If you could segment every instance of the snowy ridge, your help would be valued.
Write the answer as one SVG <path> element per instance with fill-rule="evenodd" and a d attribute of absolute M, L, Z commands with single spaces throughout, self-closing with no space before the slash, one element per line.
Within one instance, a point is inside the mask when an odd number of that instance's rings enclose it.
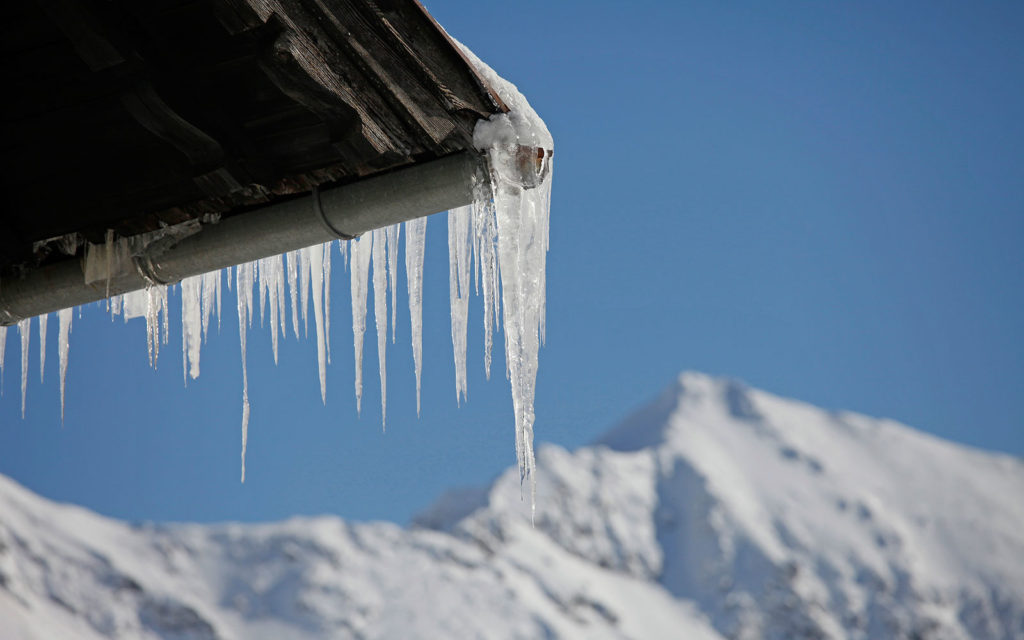
<path fill-rule="evenodd" d="M 832 413 L 749 388 L 740 383 L 687 372 L 654 401 L 592 445 L 571 453 L 557 447 L 543 447 L 538 458 L 537 531 L 567 552 L 590 563 L 656 583 L 679 600 L 694 603 L 722 636 L 737 638 L 1024 638 L 1024 556 L 1024 464 L 1020 459 L 977 451 L 934 438 L 893 422 L 850 413 Z M 514 489 L 519 479 L 507 472 L 486 492 L 444 498 L 418 522 L 492 548 L 534 536 Z"/>
<path fill-rule="evenodd" d="M 51 638 L 535 638 L 1024 638 L 1024 485 L 1022 461 L 953 445 L 889 421 L 848 413 L 831 413 L 701 374 L 684 374 L 659 397 L 592 445 L 573 452 L 549 445 L 540 449 L 536 528 L 518 491 L 519 469 L 510 469 L 487 488 L 450 492 L 405 529 L 386 523 L 350 523 L 330 516 L 256 525 L 126 525 L 75 507 L 55 505 L 0 477 L 0 639 Z"/>

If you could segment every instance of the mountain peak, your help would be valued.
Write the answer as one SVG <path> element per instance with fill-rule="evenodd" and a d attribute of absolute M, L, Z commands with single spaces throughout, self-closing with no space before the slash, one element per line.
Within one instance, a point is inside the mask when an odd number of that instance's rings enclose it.
<path fill-rule="evenodd" d="M 753 389 L 744 382 L 730 377 L 716 377 L 693 371 L 684 371 L 677 377 L 675 385 L 678 389 L 679 402 L 688 406 L 703 404 L 712 410 L 718 410 L 739 419 L 756 420 L 762 417 L 756 407 L 751 394 Z"/>
<path fill-rule="evenodd" d="M 750 387 L 740 380 L 724 377 L 717 377 L 694 371 L 683 371 L 652 401 L 629 416 L 596 440 L 595 444 L 603 445 L 618 451 L 634 451 L 646 448 L 657 448 L 671 438 L 673 433 L 679 431 L 680 421 L 675 417 L 690 414 L 709 416 L 729 417 L 741 420 L 756 421 L 763 417 L 757 406 Z"/>

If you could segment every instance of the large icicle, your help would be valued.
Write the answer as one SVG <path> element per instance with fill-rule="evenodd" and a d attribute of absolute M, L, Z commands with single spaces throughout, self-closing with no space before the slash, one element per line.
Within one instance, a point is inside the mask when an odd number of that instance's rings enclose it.
<path fill-rule="evenodd" d="M 65 399 L 65 390 L 66 376 L 69 358 L 70 336 L 73 314 L 73 309 L 69 308 L 65 308 L 58 312 L 59 329 L 58 334 L 59 368 L 61 411 L 61 419 L 62 423 L 64 419 Z"/>
<path fill-rule="evenodd" d="M 311 270 L 312 295 L 315 327 L 316 331 L 318 366 L 319 378 L 322 402 L 326 404 L 326 359 L 324 319 L 323 304 L 324 246 L 319 244 L 308 248 L 308 260 Z"/>
<path fill-rule="evenodd" d="M 355 376 L 355 393 L 357 405 L 357 413 L 361 412 L 363 344 L 365 331 L 368 278 L 373 239 L 372 233 L 368 233 L 348 243 L 351 256 L 351 287 L 352 323 L 354 342 Z"/>
<path fill-rule="evenodd" d="M 511 383 L 516 426 L 516 448 L 521 477 L 530 481 L 531 505 L 535 505 L 535 461 L 533 447 L 534 403 L 539 348 L 545 325 L 546 252 L 548 248 L 548 236 L 551 175 L 550 155 L 542 151 L 538 156 L 536 150 L 553 150 L 553 140 L 546 126 L 514 86 L 499 76 L 464 46 L 463 51 L 476 69 L 496 91 L 509 109 L 508 114 L 497 114 L 478 122 L 474 131 L 474 146 L 487 153 L 491 168 L 491 185 L 495 212 L 506 352 L 506 365 Z M 523 184 L 529 178 L 537 178 L 534 184 Z"/>
<path fill-rule="evenodd" d="M 470 293 L 470 244 L 469 240 L 470 222 L 473 206 L 469 205 L 450 210 L 448 214 L 449 280 L 451 316 L 451 330 L 454 355 L 457 404 L 467 397 L 466 355 L 468 320 L 468 304 Z"/>
<path fill-rule="evenodd" d="M 386 343 L 388 318 L 387 301 L 387 234 L 386 229 L 376 229 L 371 232 L 373 242 L 372 257 L 375 322 L 378 348 L 379 373 L 381 392 L 382 416 L 382 425 L 386 425 Z"/>
<path fill-rule="evenodd" d="M 29 353 L 31 326 L 31 318 L 21 320 L 17 323 L 21 339 L 21 408 L 22 418 L 25 418 L 29 359 Z"/>
<path fill-rule="evenodd" d="M 517 431 L 516 446 L 521 475 L 530 479 L 532 501 L 535 491 L 533 437 L 535 386 L 537 373 L 540 329 L 544 305 L 543 284 L 545 263 L 547 214 L 534 194 L 528 194 L 514 183 L 505 183 L 500 173 L 503 169 L 497 168 L 499 175 L 495 198 L 498 227 L 498 242 L 503 303 L 506 359 L 511 384 Z M 492 152 L 492 161 L 496 166 L 503 160 Z"/>
<path fill-rule="evenodd" d="M 407 286 L 408 291 L 412 345 L 416 382 L 417 416 L 420 416 L 421 400 L 422 341 L 423 268 L 425 248 L 425 239 L 427 224 L 427 218 L 420 218 L 405 222 L 405 259 Z"/>
<path fill-rule="evenodd" d="M 48 321 L 49 313 L 45 313 L 38 316 L 40 347 L 39 353 L 40 355 L 40 382 L 44 381 L 44 376 L 46 353 L 46 345 Z"/>
<path fill-rule="evenodd" d="M 250 406 L 248 397 L 246 345 L 247 329 L 251 322 L 252 308 L 252 293 L 254 274 L 254 263 L 250 262 L 236 266 L 237 291 L 236 292 L 239 335 L 243 381 L 242 415 L 241 482 L 245 482 L 248 427 L 250 412 Z"/>

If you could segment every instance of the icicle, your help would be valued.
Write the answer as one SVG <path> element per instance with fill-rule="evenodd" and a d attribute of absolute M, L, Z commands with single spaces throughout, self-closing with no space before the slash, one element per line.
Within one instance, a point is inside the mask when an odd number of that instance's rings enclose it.
<path fill-rule="evenodd" d="M 146 300 L 146 308 L 145 315 L 147 327 L 147 342 L 149 363 L 151 367 L 155 367 L 159 349 L 159 314 L 158 299 L 155 287 L 150 287 L 145 290 Z M 128 319 L 127 313 L 124 318 Z"/>
<path fill-rule="evenodd" d="M 405 222 L 405 258 L 407 285 L 409 300 L 410 321 L 416 382 L 417 415 L 420 415 L 421 401 L 422 343 L 422 317 L 423 271 L 425 240 L 427 218 L 419 218 Z"/>
<path fill-rule="evenodd" d="M 222 282 L 221 273 L 226 274 L 228 285 L 230 291 L 231 273 L 230 267 L 219 271 L 218 270 L 215 280 L 216 314 L 217 316 L 218 332 L 220 331 L 221 323 L 222 301 Z"/>
<path fill-rule="evenodd" d="M 287 334 L 287 322 L 286 277 L 284 255 L 278 255 L 275 267 L 276 271 L 275 285 L 278 307 L 277 314 L 279 323 L 280 337 L 285 338 Z M 276 354 L 275 356 L 275 364 L 277 363 Z"/>
<path fill-rule="evenodd" d="M 165 346 L 169 341 L 169 314 L 168 291 L 168 287 L 164 286 L 154 287 L 158 301 L 160 312 L 160 325 L 162 342 Z"/>
<path fill-rule="evenodd" d="M 106 259 L 106 288 L 105 293 L 108 301 L 110 297 L 110 281 L 113 270 L 115 250 L 114 241 L 114 231 L 111 229 L 107 229 L 105 237 Z M 90 281 L 87 276 L 86 281 Z"/>
<path fill-rule="evenodd" d="M 256 294 L 259 298 L 260 320 L 260 325 L 261 329 L 265 325 L 266 305 L 268 296 L 269 280 L 266 276 L 265 259 L 259 259 L 255 261 Z"/>
<path fill-rule="evenodd" d="M 3 392 L 4 355 L 5 357 L 7 327 L 5 326 L 0 326 L 0 396 Z"/>
<path fill-rule="evenodd" d="M 311 272 L 313 307 L 316 335 L 319 378 L 322 402 L 326 404 L 326 361 L 324 328 L 323 299 L 323 245 L 314 245 L 308 249 L 308 261 L 311 267 Z"/>
<path fill-rule="evenodd" d="M 470 292 L 470 252 L 469 235 L 472 206 L 463 206 L 448 212 L 449 278 L 451 315 L 451 329 L 454 355 L 457 403 L 467 397 L 466 359 L 468 308 Z"/>
<path fill-rule="evenodd" d="M 531 505 L 535 510 L 535 462 L 533 448 L 534 400 L 539 346 L 545 330 L 546 283 L 545 264 L 548 238 L 551 173 L 550 155 L 536 150 L 553 150 L 553 140 L 544 123 L 514 86 L 499 76 L 464 46 L 463 53 L 509 108 L 508 113 L 497 114 L 478 122 L 474 130 L 474 147 L 488 154 L 491 171 L 491 184 L 496 220 L 499 270 L 506 351 L 506 369 L 511 383 L 516 426 L 516 448 L 521 477 L 530 481 Z M 478 206 L 486 203 L 477 197 Z"/>
<path fill-rule="evenodd" d="M 385 228 L 388 246 L 388 270 L 391 294 L 391 311 L 392 343 L 395 343 L 396 330 L 397 292 L 398 257 L 399 249 L 399 239 L 401 228 L 400 224 L 393 224 Z"/>
<path fill-rule="evenodd" d="M 30 344 L 31 323 L 31 319 L 23 319 L 18 322 L 18 327 L 21 339 L 21 388 L 22 410 L 22 418 L 25 418 L 29 357 L 28 353 Z"/>
<path fill-rule="evenodd" d="M 189 376 L 194 379 L 198 377 L 200 372 L 200 359 L 203 319 L 202 308 L 204 276 L 200 275 L 181 280 L 181 315 L 182 337 L 183 377 L 186 383 Z"/>
<path fill-rule="evenodd" d="M 381 391 L 382 415 L 382 425 L 386 424 L 386 340 L 388 318 L 387 301 L 387 235 L 385 229 L 376 229 L 371 232 L 373 237 L 372 257 L 373 267 L 374 310 L 378 350 L 379 372 Z"/>
<path fill-rule="evenodd" d="M 237 310 L 243 382 L 242 413 L 241 482 L 245 483 L 246 465 L 246 454 L 250 408 L 248 396 L 247 371 L 247 349 L 246 344 L 247 328 L 251 322 L 252 306 L 252 288 L 254 276 L 254 262 L 237 265 L 235 270 L 237 282 Z"/>
<path fill-rule="evenodd" d="M 46 353 L 46 346 L 48 319 L 48 313 L 44 313 L 38 316 L 38 320 L 40 339 L 40 348 L 39 352 L 40 356 L 40 381 L 44 382 L 44 376 Z"/>
<path fill-rule="evenodd" d="M 298 321 L 299 317 L 298 306 L 298 251 L 291 251 L 286 254 L 287 274 L 290 295 L 292 318 L 292 324 L 295 337 L 299 339 L 299 326 Z"/>
<path fill-rule="evenodd" d="M 244 282 L 240 281 L 238 285 L 239 290 L 245 289 L 243 295 L 246 305 L 246 313 L 249 327 L 252 327 L 254 303 L 253 296 L 253 289 L 255 282 L 256 262 L 248 262 L 246 266 Z M 236 291 L 236 296 L 239 294 Z"/>
<path fill-rule="evenodd" d="M 148 292 L 145 290 L 139 290 L 124 294 L 121 298 L 122 302 L 121 306 L 122 310 L 122 315 L 125 322 L 130 319 L 138 317 L 146 318 L 149 301 Z"/>
<path fill-rule="evenodd" d="M 200 305 L 201 325 L 201 332 L 203 343 L 207 340 L 210 322 L 214 305 L 214 296 L 215 292 L 212 284 L 209 280 L 209 276 L 219 272 L 211 272 L 202 275 L 200 291 L 201 299 Z"/>
<path fill-rule="evenodd" d="M 308 304 L 311 272 L 310 269 L 310 250 L 308 248 L 298 250 L 299 258 L 300 307 L 303 325 L 303 335 L 308 337 Z"/>
<path fill-rule="evenodd" d="M 278 355 L 279 335 L 284 333 L 285 327 L 280 316 L 284 308 L 283 300 L 284 286 L 284 268 L 282 256 L 278 255 L 266 259 L 266 263 L 269 268 L 268 294 L 270 307 L 270 315 L 272 348 L 275 366 L 278 362 Z"/>
<path fill-rule="evenodd" d="M 492 149 L 490 153 L 492 165 L 497 175 L 494 197 L 498 232 L 498 246 L 504 314 L 506 361 L 511 384 L 516 424 L 516 445 L 521 477 L 530 481 L 531 505 L 535 504 L 536 479 L 533 443 L 534 405 L 540 335 L 545 309 L 544 291 L 550 181 L 530 190 L 523 189 L 505 173 L 514 166 L 514 157 L 507 149 Z"/>
<path fill-rule="evenodd" d="M 324 289 L 324 308 L 325 338 L 327 358 L 327 363 L 330 364 L 331 360 L 330 337 L 331 333 L 330 328 L 331 286 L 331 249 L 334 241 L 323 244 L 323 267 Z"/>
<path fill-rule="evenodd" d="M 212 315 L 215 307 L 217 314 L 219 328 L 220 320 L 221 292 L 221 270 L 204 273 L 201 277 L 202 281 L 202 337 L 204 341 L 207 339 L 208 331 Z"/>
<path fill-rule="evenodd" d="M 355 393 L 357 404 L 357 413 L 361 411 L 363 342 L 365 330 L 368 281 L 368 275 L 372 250 L 373 237 L 372 233 L 368 233 L 350 242 L 351 262 L 351 302 L 352 306 L 355 366 Z"/>
<path fill-rule="evenodd" d="M 70 340 L 70 336 L 73 314 L 73 309 L 67 308 L 58 311 L 59 368 L 61 411 L 61 418 L 62 424 L 64 419 L 65 399 L 65 386 L 69 355 Z"/>
<path fill-rule="evenodd" d="M 261 306 L 261 327 L 263 316 L 263 305 L 265 301 L 269 301 L 270 309 L 270 330 L 273 356 L 276 365 L 278 361 L 279 325 L 279 297 L 283 284 L 283 268 L 280 255 L 258 260 L 258 269 L 260 286 Z"/>

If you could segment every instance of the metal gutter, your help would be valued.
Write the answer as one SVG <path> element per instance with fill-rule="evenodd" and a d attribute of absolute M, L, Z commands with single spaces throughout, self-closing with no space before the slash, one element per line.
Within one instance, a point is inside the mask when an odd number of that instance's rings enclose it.
<path fill-rule="evenodd" d="M 483 155 L 467 151 L 367 178 L 353 183 L 324 190 L 227 218 L 215 224 L 204 225 L 200 231 L 159 252 L 133 257 L 134 268 L 115 274 L 108 280 L 86 283 L 84 257 L 77 257 L 35 269 L 22 278 L 14 277 L 0 280 L 0 325 L 12 325 L 22 319 L 100 300 L 107 297 L 156 285 L 172 284 L 188 277 L 306 247 L 339 238 L 348 239 L 373 229 L 469 204 L 473 201 L 473 186 L 479 176 L 487 175 Z"/>

